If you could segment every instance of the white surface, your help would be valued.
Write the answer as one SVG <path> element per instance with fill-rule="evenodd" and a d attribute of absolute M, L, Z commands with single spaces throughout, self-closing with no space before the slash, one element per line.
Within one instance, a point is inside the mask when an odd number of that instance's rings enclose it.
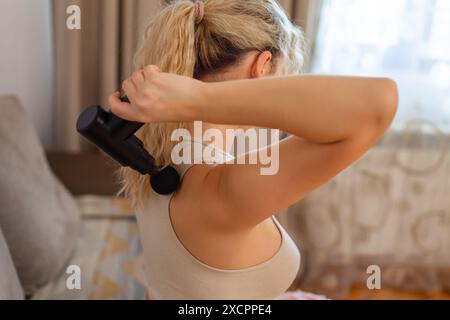
<path fill-rule="evenodd" d="M 0 54 L 0 94 L 16 94 L 24 106 L 30 111 L 41 140 L 47 149 L 52 148 L 53 92 L 53 49 L 51 11 L 51 0 L 0 0 L 0 13 L 1 47 Z"/>
<path fill-rule="evenodd" d="M 313 72 L 321 74 L 348 74 L 368 76 L 389 76 L 397 81 L 400 93 L 399 109 L 392 130 L 403 130 L 410 121 L 416 119 L 424 119 L 430 121 L 442 131 L 450 133 L 450 0 L 363 0 L 345 0 L 340 1 L 326 0 L 324 4 Z M 428 132 L 421 128 L 423 132 Z"/>

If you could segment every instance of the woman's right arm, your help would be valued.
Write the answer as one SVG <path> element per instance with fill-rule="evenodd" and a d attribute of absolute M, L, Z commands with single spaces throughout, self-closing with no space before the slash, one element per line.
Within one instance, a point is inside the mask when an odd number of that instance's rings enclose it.
<path fill-rule="evenodd" d="M 300 199 L 335 176 L 364 154 L 370 147 L 374 145 L 389 126 L 397 110 L 397 89 L 395 83 L 388 79 L 345 77 L 305 76 L 285 77 L 211 83 L 204 83 L 188 78 L 160 73 L 150 67 L 142 75 L 136 74 L 124 86 L 133 106 L 119 102 L 118 95 L 112 96 L 110 102 L 114 113 L 127 119 L 141 122 L 162 121 L 181 121 L 202 120 L 209 123 L 243 125 L 281 129 L 294 135 L 279 144 L 279 172 L 271 176 L 261 175 L 262 164 L 200 166 L 197 177 L 202 177 L 189 182 L 189 187 L 183 189 L 187 199 L 195 206 L 198 213 L 205 212 L 204 218 L 211 224 L 225 228 L 250 228 Z"/>
<path fill-rule="evenodd" d="M 397 89 L 394 81 L 384 78 L 309 76 L 275 77 L 258 79 L 207 83 L 185 77 L 160 72 L 156 66 L 149 66 L 140 71 L 134 73 L 132 77 L 124 82 L 123 87 L 131 101 L 131 105 L 120 101 L 118 93 L 110 97 L 110 102 L 113 112 L 125 119 L 142 122 L 174 122 L 200 120 L 211 123 L 239 125 L 250 125 L 269 128 L 277 128 L 316 143 L 330 143 L 346 139 L 353 134 L 363 134 L 371 130 L 370 125 L 375 124 L 382 128 L 385 124 L 389 124 L 395 114 L 397 105 Z"/>
<path fill-rule="evenodd" d="M 337 77 L 300 76 L 297 77 L 276 78 L 208 84 L 203 102 L 196 105 L 196 113 L 205 121 L 213 123 L 252 125 L 270 128 L 278 128 L 295 135 L 282 141 L 279 146 L 279 172 L 271 176 L 261 176 L 262 165 L 222 165 L 210 168 L 203 184 L 211 187 L 206 190 L 214 190 L 210 197 L 215 200 L 214 208 L 205 208 L 206 212 L 216 212 L 211 222 L 232 228 L 244 228 L 253 226 L 291 205 L 331 179 L 363 155 L 368 149 L 374 145 L 389 126 L 397 110 L 397 85 L 389 79 Z"/>
<path fill-rule="evenodd" d="M 268 128 L 277 128 L 305 139 L 311 142 L 323 144 L 339 142 L 350 138 L 354 135 L 376 135 L 383 131 L 391 121 L 396 111 L 397 101 L 396 84 L 391 80 L 383 78 L 370 78 L 315 76 L 296 76 L 294 77 L 284 77 L 211 83 L 206 84 L 202 94 L 203 100 L 194 106 L 196 115 L 202 120 L 210 123 L 251 125 Z"/>

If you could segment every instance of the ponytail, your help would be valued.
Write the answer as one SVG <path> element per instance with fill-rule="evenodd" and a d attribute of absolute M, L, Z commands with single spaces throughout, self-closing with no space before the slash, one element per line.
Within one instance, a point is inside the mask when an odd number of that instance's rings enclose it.
<path fill-rule="evenodd" d="M 173 0 L 162 8 L 161 12 L 154 17 L 146 28 L 141 45 L 135 56 L 135 64 L 138 69 L 150 65 L 157 65 L 163 72 L 198 78 L 207 74 L 217 73 L 234 64 L 241 58 L 242 54 L 250 50 L 270 51 L 275 55 L 283 56 L 286 74 L 300 73 L 303 61 L 303 33 L 298 27 L 294 26 L 275 0 Z M 139 138 L 144 142 L 144 146 L 155 159 L 157 165 L 161 167 L 171 165 L 171 152 L 174 146 L 171 137 L 173 130 L 187 127 L 187 123 L 152 123 L 144 126 L 138 133 Z M 143 176 L 128 168 L 122 168 L 119 172 L 123 187 L 121 192 L 131 199 L 133 206 L 139 206 L 152 193 L 148 176 Z"/>
<path fill-rule="evenodd" d="M 135 57 L 135 64 L 140 68 L 150 64 L 156 64 L 164 72 L 193 77 L 196 59 L 195 36 L 195 22 L 196 18 L 195 5 L 192 1 L 179 1 L 170 6 L 165 7 L 158 16 L 148 26 L 145 31 L 144 43 L 138 51 Z"/>

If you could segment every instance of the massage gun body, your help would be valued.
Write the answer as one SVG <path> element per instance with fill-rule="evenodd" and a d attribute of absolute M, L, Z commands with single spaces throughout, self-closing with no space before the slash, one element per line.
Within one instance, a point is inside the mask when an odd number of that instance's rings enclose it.
<path fill-rule="evenodd" d="M 99 106 L 91 106 L 80 117 L 77 124 L 77 128 L 78 132 L 99 147 L 106 153 L 120 163 L 123 167 L 130 167 L 144 175 L 149 174 L 155 176 L 158 172 L 155 167 L 154 159 L 146 152 L 141 141 L 134 135 L 144 124 L 139 123 L 124 121 L 113 114 L 104 110 Z"/>
<path fill-rule="evenodd" d="M 118 117 L 112 113 L 105 111 L 101 106 L 91 106 L 82 113 L 77 122 L 77 131 L 86 138 L 118 162 L 125 167 L 130 167 L 143 175 L 152 175 L 151 184 L 155 192 L 164 195 L 173 193 L 177 189 L 180 179 L 178 174 L 171 166 L 161 170 L 156 166 L 154 158 L 146 151 L 142 142 L 134 135 L 144 124 L 136 122 L 127 121 Z M 125 96 L 122 100 L 128 103 L 128 99 Z"/>

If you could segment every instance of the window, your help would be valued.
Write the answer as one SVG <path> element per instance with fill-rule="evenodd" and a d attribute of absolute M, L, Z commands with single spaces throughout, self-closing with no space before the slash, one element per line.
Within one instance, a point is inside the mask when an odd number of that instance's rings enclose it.
<path fill-rule="evenodd" d="M 399 112 L 392 129 L 402 129 L 409 120 L 418 118 L 430 120 L 439 126 L 440 130 L 450 133 L 450 0 L 325 0 L 323 5 L 315 56 L 313 62 L 313 73 L 340 74 L 351 74 L 367 76 L 385 76 L 393 78 L 398 82 L 400 93 L 400 101 Z"/>

